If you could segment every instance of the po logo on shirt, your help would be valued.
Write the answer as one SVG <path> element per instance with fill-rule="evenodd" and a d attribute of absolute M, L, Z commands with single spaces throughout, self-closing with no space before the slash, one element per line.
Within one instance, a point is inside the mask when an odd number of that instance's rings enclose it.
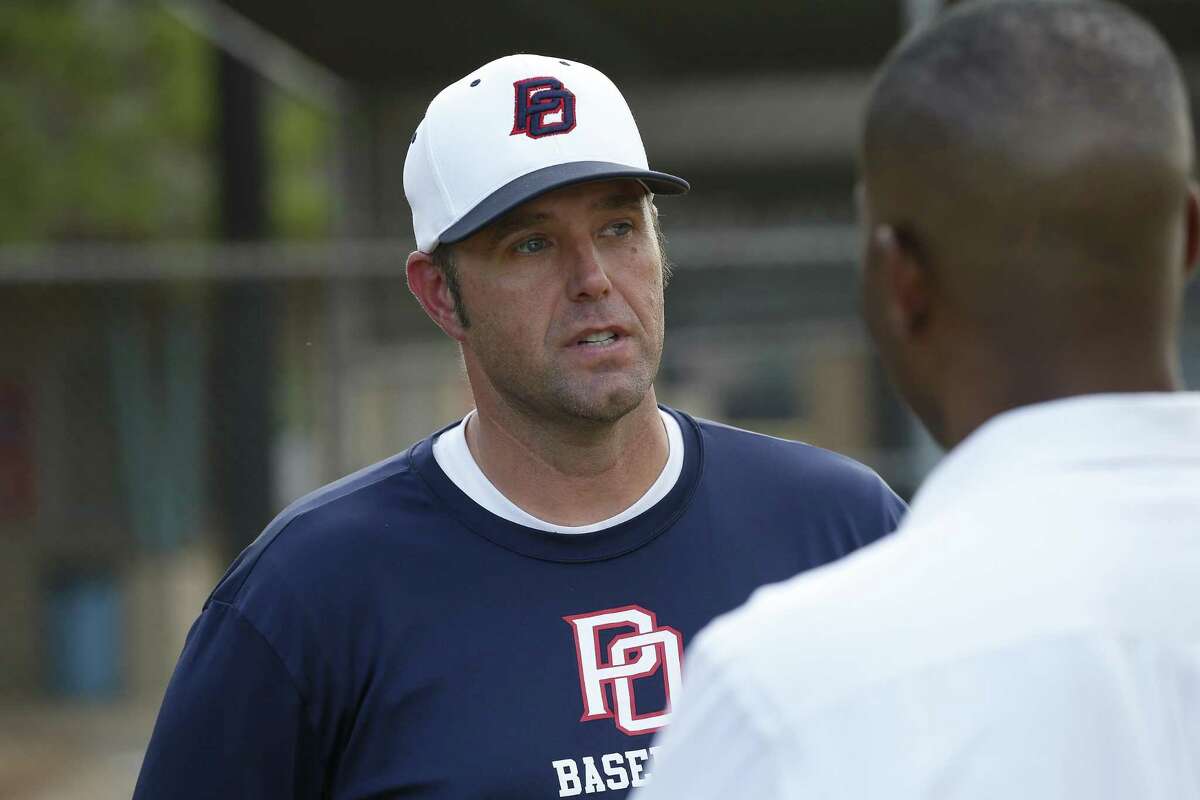
<path fill-rule="evenodd" d="M 627 735 L 639 735 L 659 730 L 669 724 L 671 695 L 681 688 L 683 636 L 675 629 L 657 624 L 655 614 L 637 605 L 628 606 L 564 617 L 574 634 L 583 704 L 583 721 L 613 718 L 616 727 Z M 660 676 L 665 704 L 660 710 L 639 713 L 634 688 L 635 681 L 653 678 L 656 674 Z"/>
<path fill-rule="evenodd" d="M 576 96 L 557 79 L 552 77 L 532 77 L 514 82 L 515 99 L 514 104 L 514 126 L 509 135 L 524 134 L 534 139 L 550 135 L 567 133 L 574 129 L 576 122 Z"/>

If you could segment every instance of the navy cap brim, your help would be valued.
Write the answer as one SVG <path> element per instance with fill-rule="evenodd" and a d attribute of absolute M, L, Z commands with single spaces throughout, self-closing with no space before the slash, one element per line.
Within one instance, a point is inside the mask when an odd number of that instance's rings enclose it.
<path fill-rule="evenodd" d="M 478 204 L 460 220 L 441 233 L 438 242 L 450 244 L 464 240 L 518 206 L 552 190 L 578 183 L 624 178 L 638 179 L 656 194 L 684 194 L 691 188 L 688 182 L 670 174 L 637 168 L 611 162 L 583 161 L 555 165 L 543 168 L 519 177 L 494 192 Z"/>

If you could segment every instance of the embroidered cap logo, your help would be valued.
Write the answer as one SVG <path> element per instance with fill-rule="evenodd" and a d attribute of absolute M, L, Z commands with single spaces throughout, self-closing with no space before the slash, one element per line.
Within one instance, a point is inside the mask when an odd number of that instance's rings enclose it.
<path fill-rule="evenodd" d="M 510 135 L 524 134 L 535 139 L 540 137 L 567 133 L 574 129 L 576 122 L 576 96 L 554 77 L 532 77 L 514 82 L 514 125 Z"/>

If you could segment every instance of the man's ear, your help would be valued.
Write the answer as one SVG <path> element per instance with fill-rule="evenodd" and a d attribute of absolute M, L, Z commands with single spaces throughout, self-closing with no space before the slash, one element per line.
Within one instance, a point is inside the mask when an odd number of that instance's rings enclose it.
<path fill-rule="evenodd" d="M 1189 184 L 1186 209 L 1186 229 L 1184 263 L 1185 275 L 1189 277 L 1194 273 L 1200 260 L 1200 189 L 1194 181 Z"/>
<path fill-rule="evenodd" d="M 927 265 L 922 260 L 920 249 L 912 238 L 890 225 L 878 225 L 871 233 L 871 246 L 874 251 L 872 267 L 880 272 L 875 278 L 883 295 L 879 300 L 881 304 L 882 322 L 890 327 L 892 336 L 906 340 L 921 336 L 927 327 L 931 313 L 933 297 L 931 275 Z"/>
<path fill-rule="evenodd" d="M 420 251 L 414 251 L 408 257 L 406 268 L 408 286 L 427 314 L 445 333 L 453 339 L 460 342 L 465 339 L 465 331 L 458 314 L 455 300 L 445 276 L 440 268 L 434 264 L 430 255 Z"/>

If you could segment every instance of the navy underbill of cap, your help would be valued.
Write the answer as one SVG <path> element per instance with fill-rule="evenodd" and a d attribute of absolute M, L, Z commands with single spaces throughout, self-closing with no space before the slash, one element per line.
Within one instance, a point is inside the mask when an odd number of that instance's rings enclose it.
<path fill-rule="evenodd" d="M 450 244 L 464 240 L 518 206 L 550 191 L 577 183 L 623 178 L 638 179 L 656 194 L 684 194 L 691 188 L 688 182 L 681 178 L 665 173 L 610 162 L 582 161 L 549 166 L 518 177 L 494 192 L 478 204 L 461 219 L 441 233 L 438 242 Z"/>

